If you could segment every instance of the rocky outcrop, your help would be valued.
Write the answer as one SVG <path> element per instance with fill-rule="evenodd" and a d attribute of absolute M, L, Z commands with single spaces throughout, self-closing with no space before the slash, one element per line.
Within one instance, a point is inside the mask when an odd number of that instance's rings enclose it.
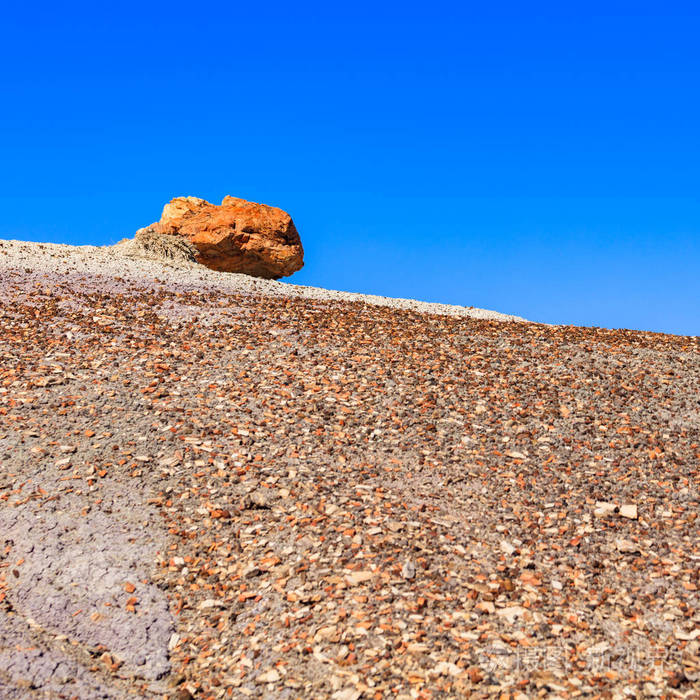
<path fill-rule="evenodd" d="M 160 221 L 136 232 L 136 239 L 156 235 L 178 236 L 196 248 L 196 260 L 207 267 L 219 271 L 242 273 L 268 279 L 276 279 L 290 275 L 303 268 L 303 249 L 299 235 L 290 216 L 281 209 L 251 202 L 227 195 L 219 206 L 195 197 L 177 197 L 165 205 Z"/>
<path fill-rule="evenodd" d="M 177 266 L 196 263 L 198 251 L 190 242 L 180 236 L 165 235 L 157 233 L 150 228 L 139 230 L 133 239 L 125 239 L 116 244 L 117 250 L 127 257 L 148 259 L 173 264 Z"/>

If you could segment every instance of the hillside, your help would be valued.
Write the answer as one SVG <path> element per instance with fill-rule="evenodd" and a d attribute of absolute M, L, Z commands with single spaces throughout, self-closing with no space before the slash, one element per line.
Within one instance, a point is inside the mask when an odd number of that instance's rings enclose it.
<path fill-rule="evenodd" d="M 700 492 L 700 342 L 698 338 L 534 324 L 491 312 L 350 295 L 119 256 L 114 250 L 0 242 L 0 697 L 7 698 L 365 698 L 693 696 L 700 686 Z"/>

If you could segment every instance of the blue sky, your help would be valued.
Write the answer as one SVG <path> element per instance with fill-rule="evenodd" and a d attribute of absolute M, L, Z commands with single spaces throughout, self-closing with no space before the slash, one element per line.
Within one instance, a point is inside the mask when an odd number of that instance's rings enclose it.
<path fill-rule="evenodd" d="M 110 244 L 159 218 L 163 204 L 175 195 L 194 195 L 218 202 L 226 193 L 279 206 L 291 212 L 306 248 L 306 267 L 290 281 L 324 287 L 491 308 L 540 321 L 700 335 L 700 5 L 688 3 L 600 2 L 572 3 L 369 3 L 348 3 L 32 3 L 5 7 L 0 25 L 0 157 L 0 237 L 73 243 Z"/>

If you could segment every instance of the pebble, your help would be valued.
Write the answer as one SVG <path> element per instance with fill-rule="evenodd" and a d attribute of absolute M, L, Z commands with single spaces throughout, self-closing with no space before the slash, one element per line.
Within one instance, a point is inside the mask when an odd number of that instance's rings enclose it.
<path fill-rule="evenodd" d="M 637 519 L 638 515 L 637 506 L 633 504 L 625 504 L 620 506 L 619 512 L 620 516 L 630 519 Z"/>
<path fill-rule="evenodd" d="M 403 565 L 401 573 L 402 577 L 407 580 L 410 580 L 414 578 L 416 573 L 415 565 L 410 561 L 406 561 Z"/>

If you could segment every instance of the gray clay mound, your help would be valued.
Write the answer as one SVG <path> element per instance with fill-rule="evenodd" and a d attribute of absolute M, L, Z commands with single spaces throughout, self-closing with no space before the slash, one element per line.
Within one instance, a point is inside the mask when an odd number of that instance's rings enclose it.
<path fill-rule="evenodd" d="M 125 239 L 119 242 L 115 247 L 119 248 L 121 253 L 127 257 L 140 258 L 165 262 L 191 264 L 196 262 L 197 249 L 187 241 L 179 237 L 157 233 L 149 229 L 137 233 L 133 239 Z"/>

